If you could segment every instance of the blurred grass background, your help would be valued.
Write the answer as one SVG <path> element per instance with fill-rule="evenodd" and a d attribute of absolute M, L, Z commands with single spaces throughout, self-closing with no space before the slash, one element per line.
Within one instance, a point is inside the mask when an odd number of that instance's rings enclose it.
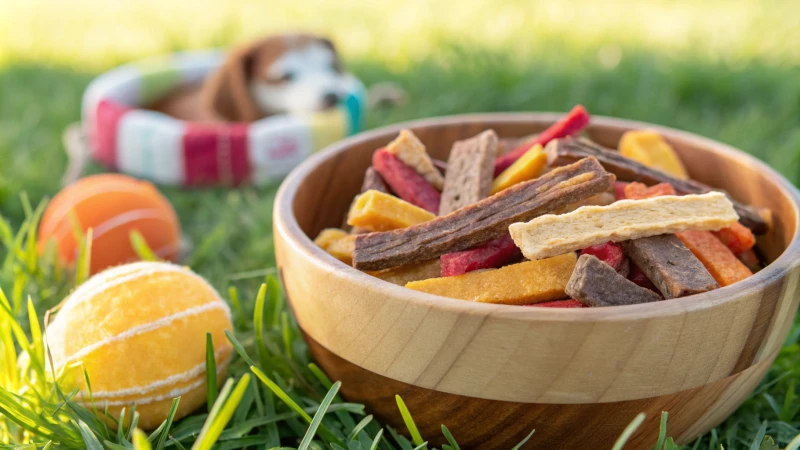
<path fill-rule="evenodd" d="M 119 64 L 152 55 L 193 48 L 223 47 L 268 33 L 300 29 L 328 34 L 337 44 L 348 67 L 368 84 L 392 80 L 408 91 L 409 103 L 395 109 L 369 112 L 367 127 L 428 116 L 485 111 L 565 111 L 582 102 L 591 113 L 643 120 L 688 130 L 731 144 L 763 159 L 794 182 L 800 181 L 800 7 L 797 0 L 597 0 L 551 1 L 299 0 L 272 2 L 249 0 L 197 1 L 133 0 L 102 1 L 0 0 L 0 213 L 16 225 L 25 217 L 19 197 L 23 190 L 35 204 L 57 193 L 66 161 L 61 142 L 62 129 L 79 118 L 81 93 L 92 77 Z M 256 189 L 187 191 L 163 189 L 178 211 L 192 250 L 191 265 L 221 289 L 233 282 L 255 289 L 266 268 L 274 265 L 271 232 L 271 208 L 275 186 Z M 720 430 L 720 436 L 729 436 L 725 449 L 737 448 L 742 436 L 752 435 L 769 415 L 773 403 L 759 397 L 750 402 Z M 761 393 L 782 400 L 800 375 L 788 376 L 800 361 L 800 348 L 795 342 L 784 351 Z M 785 441 L 798 432 L 799 418 L 783 416 L 767 430 Z"/>

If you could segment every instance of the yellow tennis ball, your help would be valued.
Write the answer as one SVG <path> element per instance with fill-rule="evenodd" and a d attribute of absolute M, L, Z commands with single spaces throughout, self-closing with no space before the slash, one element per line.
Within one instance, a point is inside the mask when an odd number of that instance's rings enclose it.
<path fill-rule="evenodd" d="M 95 275 L 74 291 L 63 304 L 55 319 L 47 328 L 46 335 L 56 373 L 66 369 L 58 382 L 67 393 L 80 388 L 77 400 L 89 404 L 89 388 L 83 380 L 83 368 L 88 375 L 93 399 L 99 412 L 107 406 L 111 416 L 117 418 L 122 408 L 126 408 L 127 422 L 133 403 L 140 415 L 139 427 L 152 430 L 167 418 L 173 397 L 181 397 L 176 419 L 183 417 L 206 402 L 206 333 L 212 333 L 218 373 L 222 376 L 230 360 L 232 348 L 223 331 L 232 329 L 229 308 L 210 284 L 187 268 L 167 263 L 155 262 L 138 262 L 112 268 Z"/>

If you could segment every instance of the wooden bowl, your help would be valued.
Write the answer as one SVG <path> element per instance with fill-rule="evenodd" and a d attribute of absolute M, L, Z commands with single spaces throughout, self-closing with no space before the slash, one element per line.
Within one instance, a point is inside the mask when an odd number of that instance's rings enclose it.
<path fill-rule="evenodd" d="M 739 201 L 772 209 L 775 223 L 769 233 L 758 238 L 758 250 L 770 263 L 768 267 L 742 282 L 707 293 L 655 303 L 620 307 L 565 310 L 473 303 L 405 289 L 356 270 L 331 257 L 311 242 L 322 228 L 339 227 L 375 150 L 389 142 L 401 128 L 412 128 L 435 158 L 446 159 L 453 142 L 492 128 L 502 137 L 520 137 L 543 129 L 560 117 L 554 114 L 480 114 L 422 120 L 367 132 L 333 145 L 296 168 L 282 185 L 275 204 L 274 225 L 278 267 L 289 301 L 317 362 L 333 379 L 343 381 L 342 394 L 347 400 L 365 404 L 368 411 L 392 426 L 403 429 L 394 394 L 402 395 L 424 437 L 436 445 L 441 423 L 447 425 L 464 449 L 509 449 L 533 429 L 537 431 L 525 449 L 609 449 L 624 427 L 641 411 L 648 415 L 625 449 L 649 449 L 655 443 L 661 411 L 669 411 L 669 433 L 684 444 L 719 424 L 749 396 L 767 371 L 784 341 L 797 310 L 800 244 L 798 237 L 798 191 L 786 180 L 759 160 L 721 143 L 684 132 L 644 123 L 594 116 L 587 134 L 599 143 L 614 148 L 624 131 L 649 127 L 660 132 L 677 149 L 693 178 L 726 190 Z"/>

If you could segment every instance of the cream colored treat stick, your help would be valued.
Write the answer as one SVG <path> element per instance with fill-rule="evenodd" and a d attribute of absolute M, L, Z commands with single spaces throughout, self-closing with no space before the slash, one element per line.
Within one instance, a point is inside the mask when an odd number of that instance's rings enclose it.
<path fill-rule="evenodd" d="M 544 215 L 525 223 L 514 223 L 508 227 L 514 241 L 527 259 L 542 259 L 610 241 L 618 242 L 662 234 L 691 230 L 719 230 L 737 221 L 738 217 L 731 202 L 720 192 L 711 192 L 702 195 L 664 196 L 641 200 L 622 200 L 607 206 L 584 206 L 570 213 L 561 215 Z"/>
<path fill-rule="evenodd" d="M 400 131 L 399 135 L 395 140 L 388 144 L 386 148 L 389 153 L 393 154 L 404 163 L 408 166 L 412 168 L 438 190 L 441 191 L 444 184 L 444 178 L 436 167 L 428 154 L 424 145 L 410 130 L 405 129 Z"/>

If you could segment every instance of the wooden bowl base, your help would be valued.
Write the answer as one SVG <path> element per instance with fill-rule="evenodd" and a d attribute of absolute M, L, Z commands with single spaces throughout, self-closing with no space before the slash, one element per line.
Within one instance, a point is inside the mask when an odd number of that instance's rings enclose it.
<path fill-rule="evenodd" d="M 735 375 L 701 387 L 663 396 L 629 401 L 588 404 L 539 404 L 496 401 L 451 394 L 418 387 L 379 375 L 357 366 L 337 356 L 305 334 L 313 356 L 330 377 L 343 383 L 341 393 L 346 400 L 366 405 L 367 412 L 407 435 L 394 395 L 402 396 L 422 434 L 435 447 L 444 443 L 439 423 L 446 425 L 463 449 L 509 450 L 535 428 L 535 433 L 524 449 L 572 450 L 577 449 L 609 449 L 627 425 L 642 411 L 647 415 L 646 420 L 625 446 L 625 450 L 650 450 L 658 438 L 661 411 L 669 411 L 668 434 L 681 443 L 690 442 L 719 424 L 745 400 L 763 378 L 774 359 L 774 355 Z"/>

